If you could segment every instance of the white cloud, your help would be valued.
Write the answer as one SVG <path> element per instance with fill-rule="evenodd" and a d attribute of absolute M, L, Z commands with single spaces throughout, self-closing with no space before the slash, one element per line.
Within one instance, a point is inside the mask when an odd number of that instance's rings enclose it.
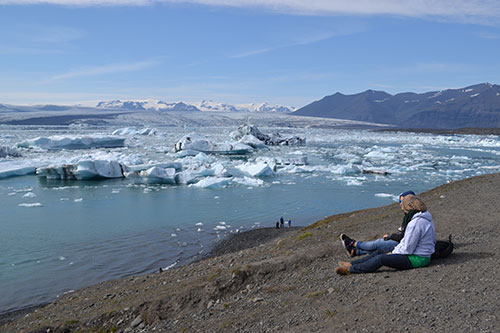
<path fill-rule="evenodd" d="M 113 74 L 117 73 L 138 71 L 144 69 L 152 67 L 160 63 L 158 60 L 148 60 L 140 62 L 132 63 L 111 64 L 100 66 L 89 67 L 81 68 L 69 71 L 65 73 L 51 77 L 48 81 L 56 81 L 73 78 L 80 77 L 97 76 L 105 74 Z"/>
<path fill-rule="evenodd" d="M 151 5 L 159 3 L 173 3 L 178 4 L 187 3 L 214 6 L 263 8 L 267 10 L 293 14 L 318 15 L 398 15 L 411 17 L 434 16 L 461 19 L 476 17 L 496 18 L 500 17 L 500 2 L 495 0 L 374 0 L 282 0 L 0 0 L 0 5 L 33 4 L 51 4 L 69 6 L 137 6 Z"/>

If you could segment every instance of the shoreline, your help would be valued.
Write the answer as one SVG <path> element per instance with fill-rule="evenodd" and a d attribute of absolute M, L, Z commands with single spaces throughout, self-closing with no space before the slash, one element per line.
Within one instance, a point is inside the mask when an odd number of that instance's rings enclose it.
<path fill-rule="evenodd" d="M 239 233 L 226 235 L 226 237 L 214 243 L 210 251 L 205 255 L 199 258 L 189 261 L 182 265 L 171 268 L 173 269 L 177 269 L 190 264 L 223 255 L 233 253 L 263 244 L 286 234 L 290 232 L 299 230 L 305 228 L 302 226 L 294 226 L 292 227 L 283 227 L 278 229 L 270 227 L 265 227 L 248 230 Z M 0 313 L 0 327 L 38 309 L 40 309 L 48 305 L 57 301 L 57 297 L 54 301 L 39 304 L 29 305 L 22 308 Z"/>
<path fill-rule="evenodd" d="M 440 186 L 419 194 L 427 205 L 434 218 L 439 240 L 452 233 L 456 248 L 451 257 L 432 263 L 427 267 L 405 271 L 381 270 L 377 273 L 343 277 L 333 274 L 337 260 L 346 260 L 346 254 L 338 240 L 339 233 L 343 232 L 358 239 L 374 239 L 396 228 L 401 222 L 401 212 L 397 204 L 333 215 L 302 228 L 296 227 L 282 233 L 272 227 L 263 232 L 277 236 L 259 245 L 222 254 L 185 265 L 165 272 L 117 279 L 78 290 L 7 324 L 0 324 L 0 330 L 28 332 L 38 330 L 67 331 L 116 330 L 121 332 L 162 331 L 228 332 L 279 331 L 344 331 L 349 328 L 346 324 L 356 322 L 356 329 L 369 331 L 388 323 L 395 332 L 419 326 L 422 330 L 440 331 L 445 330 L 468 331 L 474 328 L 484 331 L 493 331 L 500 321 L 496 314 L 500 260 L 497 255 L 500 238 L 497 218 L 500 214 L 500 209 L 490 198 L 500 194 L 500 173 L 469 178 Z M 245 242 L 236 237 L 232 242 L 238 246 Z M 484 270 L 491 274 L 478 276 L 477 272 Z M 257 235 L 259 229 L 247 231 Z M 245 237 L 244 232 L 233 236 Z M 421 291 L 415 294 L 415 288 Z"/>

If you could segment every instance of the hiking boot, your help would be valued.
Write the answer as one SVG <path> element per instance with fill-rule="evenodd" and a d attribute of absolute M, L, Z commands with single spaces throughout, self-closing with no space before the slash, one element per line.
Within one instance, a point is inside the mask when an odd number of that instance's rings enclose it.
<path fill-rule="evenodd" d="M 343 266 L 339 266 L 335 268 L 335 273 L 336 273 L 340 275 L 346 275 L 350 274 L 349 267 Z"/>
<path fill-rule="evenodd" d="M 355 257 L 357 253 L 356 254 L 356 249 L 354 245 L 355 242 L 357 242 L 353 239 L 342 233 L 340 236 L 340 239 L 345 248 L 348 253 L 349 256 L 351 257 Z"/>

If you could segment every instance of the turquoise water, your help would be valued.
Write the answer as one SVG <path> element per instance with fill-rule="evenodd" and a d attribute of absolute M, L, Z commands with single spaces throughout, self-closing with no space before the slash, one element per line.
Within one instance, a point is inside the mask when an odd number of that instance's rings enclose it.
<path fill-rule="evenodd" d="M 450 181 L 490 172 L 497 172 L 499 168 L 499 148 L 494 144 L 482 148 L 482 137 L 470 137 L 470 144 L 428 136 L 422 137 L 430 143 L 410 146 L 404 140 L 410 140 L 406 134 L 364 134 L 345 132 L 330 133 L 314 132 L 305 147 L 275 149 L 267 152 L 279 155 L 301 152 L 307 154 L 311 166 L 318 166 L 314 171 L 303 173 L 278 173 L 273 177 L 265 178 L 262 186 L 253 187 L 238 185 L 215 189 L 202 189 L 188 186 L 135 184 L 125 179 L 93 181 L 50 181 L 34 176 L 0 179 L 0 224 L 2 232 L 0 247 L 0 313 L 51 301 L 66 292 L 114 278 L 157 271 L 159 267 L 184 264 L 207 253 L 215 241 L 228 234 L 258 227 L 272 227 L 281 215 L 295 226 L 305 226 L 329 215 L 393 203 L 397 194 L 408 189 L 421 192 Z M 348 171 L 339 173 L 336 168 L 347 163 L 346 158 L 358 164 L 390 170 L 391 174 L 384 176 Z M 487 140 L 499 141 L 496 137 Z M 18 206 L 25 204 L 36 206 Z"/>

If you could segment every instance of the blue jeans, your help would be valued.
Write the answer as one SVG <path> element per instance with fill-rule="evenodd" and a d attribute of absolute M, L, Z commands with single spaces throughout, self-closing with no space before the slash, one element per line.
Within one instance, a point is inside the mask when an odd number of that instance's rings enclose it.
<path fill-rule="evenodd" d="M 367 273 L 376 271 L 379 267 L 386 266 L 400 270 L 404 270 L 413 268 L 413 267 L 407 255 L 395 254 L 371 254 L 373 255 L 366 256 L 360 259 L 351 262 L 352 265 L 349 270 L 352 273 Z"/>
<path fill-rule="evenodd" d="M 374 241 L 367 241 L 365 242 L 361 241 L 357 241 L 356 248 L 356 255 L 375 254 L 384 254 L 392 251 L 397 244 L 398 246 L 398 242 L 391 240 L 384 240 L 382 237 Z"/>

